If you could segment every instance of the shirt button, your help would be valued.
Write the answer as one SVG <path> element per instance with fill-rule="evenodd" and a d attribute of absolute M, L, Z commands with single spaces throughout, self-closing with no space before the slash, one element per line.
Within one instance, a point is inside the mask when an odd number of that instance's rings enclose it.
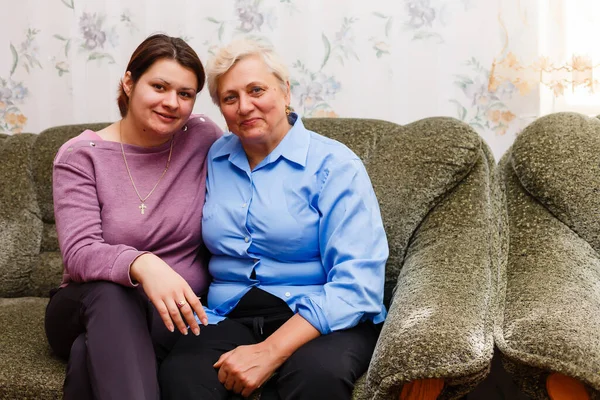
<path fill-rule="evenodd" d="M 248 243 L 250 239 L 249 237 L 245 237 L 244 240 L 247 244 Z"/>
<path fill-rule="evenodd" d="M 202 117 L 198 118 L 201 120 L 199 121 L 205 122 L 205 119 Z"/>
<path fill-rule="evenodd" d="M 291 293 L 289 292 L 285 292 L 285 296 L 288 297 L 292 296 L 291 295 Z"/>
<path fill-rule="evenodd" d="M 91 147 L 95 147 L 97 145 L 93 142 L 91 142 L 89 143 Z"/>
<path fill-rule="evenodd" d="M 247 203 L 243 203 L 242 206 L 242 208 L 246 208 L 247 207 Z"/>

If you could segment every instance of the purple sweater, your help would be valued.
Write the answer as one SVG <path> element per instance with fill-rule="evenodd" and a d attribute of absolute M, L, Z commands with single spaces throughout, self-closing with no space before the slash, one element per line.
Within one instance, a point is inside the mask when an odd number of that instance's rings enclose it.
<path fill-rule="evenodd" d="M 56 226 L 64 267 L 62 287 L 70 282 L 84 282 L 100 280 L 110 281 L 131 287 L 135 286 L 129 275 L 130 264 L 142 253 L 151 252 L 162 259 L 183 277 L 197 294 L 205 293 L 209 283 L 208 267 L 203 264 L 200 250 L 202 246 L 201 223 L 205 196 L 206 156 L 211 145 L 223 133 L 207 116 L 195 115 L 187 122 L 188 130 L 177 132 L 174 136 L 172 158 L 167 172 L 145 204 L 147 208 L 141 213 L 140 204 L 125 167 L 120 144 L 116 142 L 104 141 L 93 131 L 87 130 L 63 145 L 55 158 L 53 172 L 53 191 Z M 170 141 L 158 147 L 146 148 L 130 145 L 123 145 L 133 178 L 142 198 L 148 194 L 164 170 L 169 152 Z"/>

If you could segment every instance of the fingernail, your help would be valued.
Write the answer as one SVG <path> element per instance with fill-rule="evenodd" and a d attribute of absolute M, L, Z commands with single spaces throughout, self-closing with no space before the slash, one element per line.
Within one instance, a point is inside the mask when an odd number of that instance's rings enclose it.
<path fill-rule="evenodd" d="M 169 331 L 173 333 L 174 332 L 174 328 L 175 327 L 171 326 L 167 329 L 169 329 Z"/>
<path fill-rule="evenodd" d="M 183 332 L 184 335 L 188 335 L 188 329 L 186 328 Z"/>
<path fill-rule="evenodd" d="M 193 332 L 196 336 L 199 336 L 200 332 L 200 329 L 199 328 L 195 328 L 194 327 Z"/>
<path fill-rule="evenodd" d="M 203 325 L 206 326 L 208 325 L 208 320 L 207 318 L 203 318 L 202 321 Z"/>

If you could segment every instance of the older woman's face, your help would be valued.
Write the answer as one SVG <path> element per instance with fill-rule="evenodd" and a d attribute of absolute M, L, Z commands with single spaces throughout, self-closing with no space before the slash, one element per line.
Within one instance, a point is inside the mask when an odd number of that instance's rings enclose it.
<path fill-rule="evenodd" d="M 259 56 L 250 56 L 239 61 L 223 75 L 218 79 L 218 91 L 220 107 L 222 113 L 230 130 L 239 137 L 244 144 L 261 144 L 278 143 L 290 128 L 284 109 L 289 102 L 289 88 L 284 92 L 279 81 L 268 68 Z"/>

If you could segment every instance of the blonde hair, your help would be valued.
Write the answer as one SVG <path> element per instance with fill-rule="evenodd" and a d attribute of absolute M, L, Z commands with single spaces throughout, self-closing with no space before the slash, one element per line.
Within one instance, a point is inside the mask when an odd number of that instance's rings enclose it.
<path fill-rule="evenodd" d="M 218 83 L 219 78 L 232 68 L 237 62 L 245 58 L 253 56 L 259 56 L 264 62 L 268 68 L 278 80 L 284 93 L 288 91 L 289 72 L 287 67 L 283 62 L 280 56 L 276 53 L 270 44 L 262 40 L 246 38 L 232 41 L 227 45 L 219 49 L 215 55 L 208 62 L 206 68 L 209 93 L 214 104 L 219 106 Z"/>

